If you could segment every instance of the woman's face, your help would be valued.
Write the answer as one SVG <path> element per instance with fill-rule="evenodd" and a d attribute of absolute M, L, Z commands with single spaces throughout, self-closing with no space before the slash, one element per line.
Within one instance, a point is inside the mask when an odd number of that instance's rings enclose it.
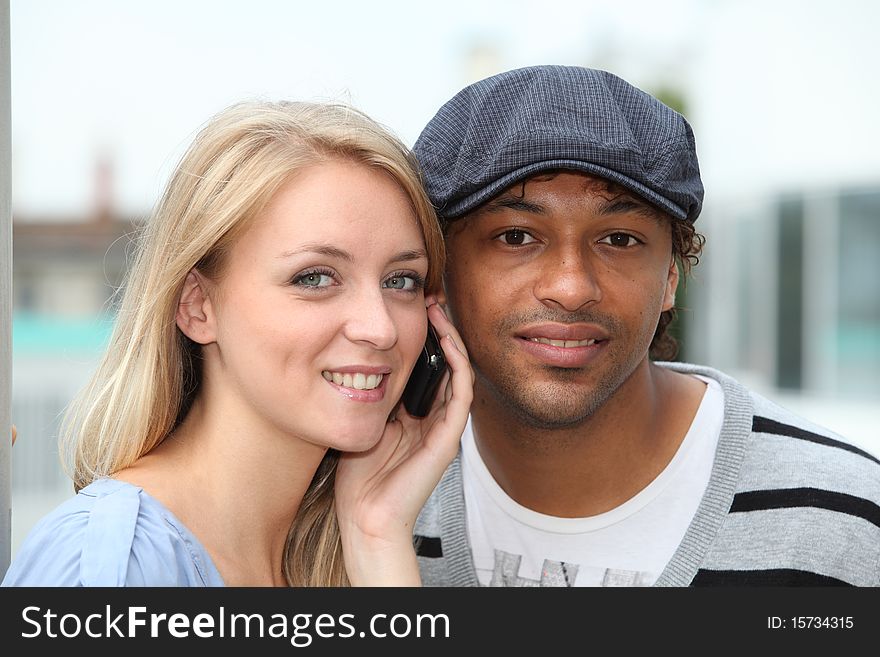
<path fill-rule="evenodd" d="M 205 388 L 220 391 L 224 407 L 250 423 L 260 423 L 317 444 L 348 451 L 368 450 L 379 439 L 389 414 L 400 397 L 414 363 L 424 344 L 427 327 L 423 288 L 428 262 L 422 233 L 406 194 L 388 174 L 352 162 L 334 161 L 303 169 L 284 185 L 231 248 L 218 281 L 210 284 L 211 307 L 216 317 L 215 340 L 206 350 Z"/>

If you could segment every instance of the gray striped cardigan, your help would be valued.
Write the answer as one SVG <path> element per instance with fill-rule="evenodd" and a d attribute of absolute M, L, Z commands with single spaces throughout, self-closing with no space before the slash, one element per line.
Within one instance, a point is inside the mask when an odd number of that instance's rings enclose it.
<path fill-rule="evenodd" d="M 759 585 L 763 586 L 820 585 L 880 586 L 880 460 L 827 430 L 814 425 L 750 391 L 730 377 L 714 369 L 679 363 L 661 364 L 677 371 L 704 375 L 718 380 L 724 391 L 724 419 L 709 486 L 679 547 L 657 580 L 655 586 Z M 424 586 L 478 586 L 467 535 L 459 453 L 420 514 L 415 527 L 415 541 Z"/>

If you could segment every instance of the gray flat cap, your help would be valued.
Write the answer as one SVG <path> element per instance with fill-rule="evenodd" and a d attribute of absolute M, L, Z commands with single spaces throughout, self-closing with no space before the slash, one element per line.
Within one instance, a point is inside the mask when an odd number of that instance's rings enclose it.
<path fill-rule="evenodd" d="M 681 220 L 694 221 L 701 211 L 703 192 L 692 129 L 684 117 L 645 92 L 607 71 L 565 66 L 538 66 L 518 69 L 495 75 L 464 88 L 443 106 L 429 122 L 414 145 L 430 198 L 443 219 L 452 219 L 469 212 L 524 178 L 549 169 L 576 169 L 611 180 Z"/>

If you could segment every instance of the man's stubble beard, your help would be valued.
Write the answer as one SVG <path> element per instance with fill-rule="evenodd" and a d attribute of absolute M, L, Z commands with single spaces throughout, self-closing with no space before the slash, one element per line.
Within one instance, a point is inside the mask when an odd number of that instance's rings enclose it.
<path fill-rule="evenodd" d="M 633 368 L 627 368 L 623 362 L 618 361 L 592 387 L 585 387 L 574 382 L 584 373 L 581 368 L 565 368 L 549 366 L 543 368 L 551 380 L 539 384 L 531 383 L 517 372 L 516 368 L 505 363 L 495 367 L 493 377 L 485 376 L 484 369 L 474 362 L 474 367 L 479 384 L 493 397 L 498 406 L 529 428 L 540 430 L 561 430 L 573 428 L 584 423 L 610 399 L 631 374 Z"/>

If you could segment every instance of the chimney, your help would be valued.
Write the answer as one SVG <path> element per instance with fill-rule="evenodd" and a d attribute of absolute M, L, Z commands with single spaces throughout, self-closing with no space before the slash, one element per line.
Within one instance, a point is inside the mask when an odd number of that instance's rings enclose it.
<path fill-rule="evenodd" d="M 113 170 L 112 159 L 108 151 L 104 150 L 97 158 L 95 170 L 95 194 L 94 221 L 101 224 L 106 224 L 113 221 Z"/>

